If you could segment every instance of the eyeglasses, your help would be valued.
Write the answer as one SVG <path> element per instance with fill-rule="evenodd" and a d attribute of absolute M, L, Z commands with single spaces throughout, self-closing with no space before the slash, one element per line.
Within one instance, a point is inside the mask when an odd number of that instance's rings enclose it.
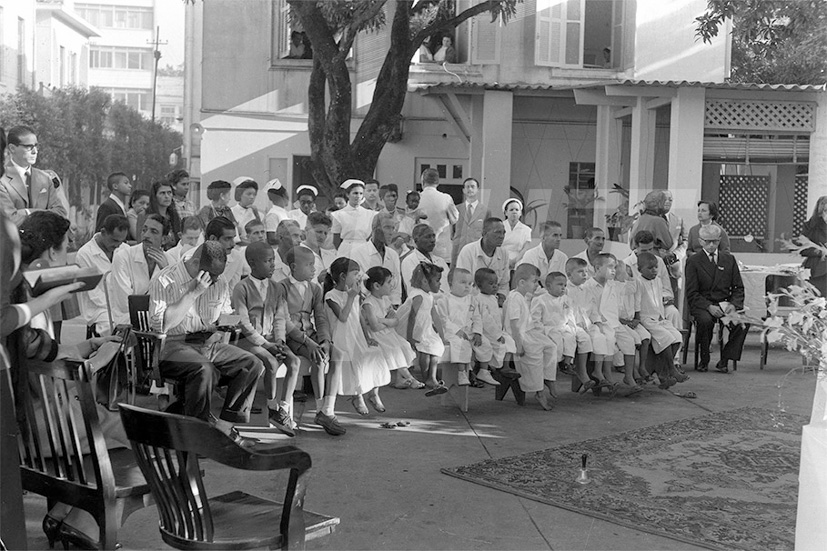
<path fill-rule="evenodd" d="M 35 143 L 36 144 L 12 144 L 21 147 L 22 147 L 28 151 L 39 150 L 39 144 Z"/>

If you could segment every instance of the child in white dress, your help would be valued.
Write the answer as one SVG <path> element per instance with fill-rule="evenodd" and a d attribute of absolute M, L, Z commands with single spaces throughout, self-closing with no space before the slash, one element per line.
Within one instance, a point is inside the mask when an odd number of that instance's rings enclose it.
<path fill-rule="evenodd" d="M 640 321 L 641 295 L 635 279 L 633 270 L 630 266 L 623 264 L 626 275 L 626 282 L 623 292 L 619 314 L 622 327 L 633 339 L 638 353 L 638 359 L 634 367 L 634 379 L 640 385 L 647 377 L 644 366 L 646 365 L 651 336 L 647 330 Z"/>
<path fill-rule="evenodd" d="M 434 296 L 440 289 L 442 268 L 433 264 L 423 262 L 416 266 L 413 272 L 410 289 L 407 299 L 399 309 L 398 314 L 400 321 L 397 331 L 404 334 L 407 340 L 417 352 L 417 361 L 423 376 L 427 377 L 426 385 L 429 389 L 425 396 L 433 396 L 446 393 L 448 389 L 437 377 L 437 364 L 445 350 L 442 325 L 434 304 Z"/>
<path fill-rule="evenodd" d="M 367 340 L 369 345 L 375 342 L 382 351 L 389 369 L 396 374 L 396 382 L 393 386 L 400 389 L 412 388 L 417 389 L 425 386 L 414 378 L 410 373 L 408 369 L 416 358 L 416 354 L 409 343 L 393 329 L 400 325 L 389 296 L 392 288 L 392 272 L 381 265 L 367 269 L 366 278 L 364 284 L 369 293 L 362 303 L 362 322 L 366 327 Z"/>
<path fill-rule="evenodd" d="M 331 364 L 338 363 L 341 376 L 340 395 L 351 396 L 350 401 L 361 416 L 369 413 L 362 395 L 367 395 L 368 400 L 378 412 L 386 411 L 378 395 L 378 388 L 388 384 L 390 380 L 390 374 L 381 349 L 377 346 L 368 346 L 359 315 L 359 265 L 349 258 L 341 257 L 333 262 L 325 282 L 325 297 L 326 311 L 332 335 Z"/>
<path fill-rule="evenodd" d="M 542 327 L 534 325 L 531 320 L 529 302 L 538 285 L 540 271 L 536 266 L 524 263 L 517 266 L 512 277 L 513 287 L 504 304 L 504 326 L 506 331 L 514 339 L 517 351 L 515 361 L 520 377 L 520 388 L 527 393 L 532 392 L 544 410 L 550 411 L 553 407 L 549 399 L 556 396 L 557 347 L 544 333 Z"/>
<path fill-rule="evenodd" d="M 479 294 L 472 296 L 472 303 L 481 320 L 481 333 L 474 333 L 473 349 L 475 357 L 480 366 L 476 376 L 477 380 L 497 387 L 500 383 L 491 376 L 491 368 L 498 369 L 501 376 L 512 378 L 519 378 L 519 373 L 513 369 L 503 367 L 506 353 L 516 353 L 516 346 L 513 339 L 503 328 L 503 314 L 498 302 L 499 280 L 496 272 L 489 268 L 479 268 L 474 275 L 475 283 L 479 290 Z"/>
<path fill-rule="evenodd" d="M 458 385 L 463 386 L 471 385 L 468 373 L 472 359 L 472 342 L 475 334 L 481 334 L 481 319 L 478 312 L 474 308 L 470 294 L 472 287 L 472 278 L 469 271 L 459 268 L 455 268 L 449 273 L 450 293 L 446 295 L 442 294 L 437 299 L 437 311 L 442 321 L 448 346 L 440 361 L 456 365 Z"/>

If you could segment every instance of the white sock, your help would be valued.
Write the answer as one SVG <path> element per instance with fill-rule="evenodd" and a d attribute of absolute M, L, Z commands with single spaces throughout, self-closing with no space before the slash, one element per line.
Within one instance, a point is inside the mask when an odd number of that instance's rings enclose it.
<path fill-rule="evenodd" d="M 335 402 L 336 396 L 324 396 L 323 401 L 322 412 L 326 415 L 330 417 L 335 416 Z"/>

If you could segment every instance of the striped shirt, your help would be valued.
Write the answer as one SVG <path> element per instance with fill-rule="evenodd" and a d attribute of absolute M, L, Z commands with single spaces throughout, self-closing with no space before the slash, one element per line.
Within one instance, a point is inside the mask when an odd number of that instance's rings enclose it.
<path fill-rule="evenodd" d="M 232 313 L 230 293 L 226 282 L 222 276 L 197 298 L 194 305 L 187 314 L 182 322 L 174 327 L 169 327 L 165 322 L 165 316 L 168 306 L 179 301 L 189 290 L 193 289 L 193 278 L 186 270 L 185 263 L 181 261 L 162 270 L 150 285 L 149 293 L 150 297 L 150 320 L 151 328 L 155 331 L 163 332 L 169 335 L 181 335 L 203 331 L 212 330 L 221 313 Z"/>

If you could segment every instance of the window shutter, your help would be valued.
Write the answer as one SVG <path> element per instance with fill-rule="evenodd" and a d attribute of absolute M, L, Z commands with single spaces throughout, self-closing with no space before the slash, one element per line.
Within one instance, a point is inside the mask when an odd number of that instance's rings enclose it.
<path fill-rule="evenodd" d="M 289 6 L 286 0 L 276 0 L 277 6 L 277 35 L 275 38 L 277 46 L 275 50 L 277 54 L 278 58 L 284 58 L 288 56 L 290 51 L 289 47 L 290 41 Z"/>
<path fill-rule="evenodd" d="M 568 0 L 565 7 L 565 33 L 563 38 L 565 45 L 565 53 L 564 66 L 571 66 L 582 67 L 583 63 L 584 23 L 585 0 Z"/>
<path fill-rule="evenodd" d="M 536 14 L 535 53 L 535 64 L 542 66 L 561 66 L 562 33 L 564 28 L 562 24 L 563 10 L 562 0 L 537 0 Z"/>
<path fill-rule="evenodd" d="M 613 0 L 612 7 L 613 12 L 612 19 L 612 41 L 611 64 L 612 68 L 619 68 L 624 67 L 623 34 L 625 23 L 625 2 L 622 0 Z"/>
<path fill-rule="evenodd" d="M 499 21 L 490 22 L 490 14 L 485 13 L 471 19 L 471 42 L 472 46 L 471 59 L 471 64 L 499 64 L 500 58 L 501 29 Z"/>

